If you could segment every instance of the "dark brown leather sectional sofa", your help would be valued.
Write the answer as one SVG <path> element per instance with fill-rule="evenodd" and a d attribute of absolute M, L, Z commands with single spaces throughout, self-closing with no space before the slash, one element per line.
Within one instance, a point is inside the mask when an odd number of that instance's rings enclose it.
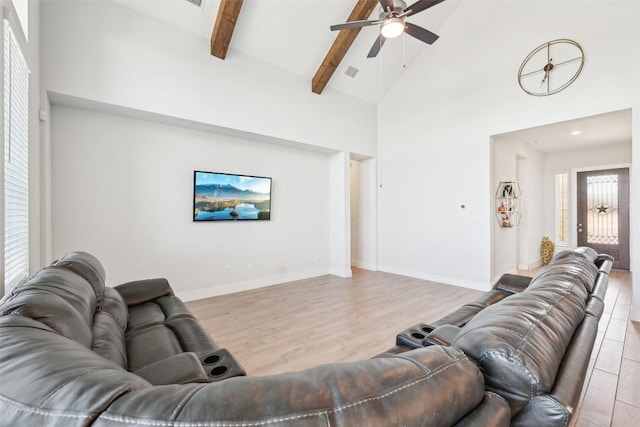
<path fill-rule="evenodd" d="M 604 311 L 604 300 L 614 259 L 607 255 L 599 255 L 592 249 L 585 247 L 561 252 L 533 278 L 509 274 L 503 275 L 491 290 L 432 324 L 422 323 L 413 326 L 398 334 L 392 353 L 402 353 L 414 348 L 437 345 L 457 347 L 478 365 L 484 376 L 486 389 L 497 393 L 509 403 L 512 426 L 567 426 L 574 412 L 579 399 L 598 329 L 598 323 Z"/>
<path fill-rule="evenodd" d="M 227 349 L 220 349 L 162 278 L 133 282 L 111 288 L 104 285 L 105 273 L 99 261 L 88 253 L 74 252 L 51 264 L 14 289 L 0 303 L 0 425 L 5 426 L 207 426 L 449 426 L 566 425 L 579 395 L 603 306 L 611 260 L 586 249 L 559 254 L 553 263 L 532 280 L 506 275 L 485 296 L 431 325 L 421 324 L 399 334 L 396 347 L 369 360 L 323 365 L 309 370 L 262 377 L 249 377 Z"/>

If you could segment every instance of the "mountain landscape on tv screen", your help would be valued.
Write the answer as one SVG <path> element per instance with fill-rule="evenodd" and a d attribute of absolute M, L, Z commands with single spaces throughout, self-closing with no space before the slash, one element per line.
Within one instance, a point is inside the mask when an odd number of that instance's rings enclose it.
<path fill-rule="evenodd" d="M 199 196 L 213 198 L 232 198 L 245 200 L 248 199 L 257 200 L 255 199 L 265 200 L 269 199 L 269 194 L 256 192 L 248 189 L 241 189 L 229 184 L 200 184 L 196 186 L 196 196 Z"/>
<path fill-rule="evenodd" d="M 242 189 L 230 184 L 196 184 L 195 189 L 194 220 L 198 221 L 201 220 L 270 220 L 270 194 L 254 191 L 250 189 Z"/>

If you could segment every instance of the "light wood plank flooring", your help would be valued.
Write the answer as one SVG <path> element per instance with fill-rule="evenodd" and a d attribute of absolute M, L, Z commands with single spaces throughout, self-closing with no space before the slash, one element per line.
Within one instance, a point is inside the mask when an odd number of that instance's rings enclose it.
<path fill-rule="evenodd" d="M 637 426 L 640 421 L 640 323 L 629 321 L 629 315 L 632 291 L 631 286 L 631 274 L 627 271 L 613 270 L 610 275 L 610 281 L 605 300 L 605 310 L 599 324 L 599 330 L 595 345 L 591 355 L 591 360 L 578 409 L 578 415 L 574 426 L 580 427 L 605 426 L 626 427 Z"/>
<path fill-rule="evenodd" d="M 369 358 L 392 347 L 397 333 L 415 323 L 435 321 L 483 292 L 386 273 L 354 269 L 354 277 L 347 279 L 325 276 L 190 302 L 188 306 L 220 346 L 229 349 L 242 364 L 250 375 L 264 375 L 306 369 L 320 364 Z M 640 324 L 628 321 L 631 293 L 631 277 L 629 272 L 613 271 L 606 297 L 606 306 L 579 406 L 573 426 L 635 426 L 640 417 Z"/>

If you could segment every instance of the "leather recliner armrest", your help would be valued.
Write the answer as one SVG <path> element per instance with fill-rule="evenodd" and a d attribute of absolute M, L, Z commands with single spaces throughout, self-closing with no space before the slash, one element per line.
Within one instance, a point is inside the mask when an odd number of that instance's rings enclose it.
<path fill-rule="evenodd" d="M 151 364 L 137 370 L 133 373 L 143 378 L 154 385 L 180 384 L 193 383 L 205 383 L 209 382 L 207 374 L 197 356 L 192 352 L 185 352 L 170 357 Z"/>
<path fill-rule="evenodd" d="M 166 279 L 162 278 L 157 278 L 155 279 L 148 279 L 128 282 L 114 287 L 120 294 L 128 306 L 131 306 L 154 300 L 161 297 L 173 295 L 173 291 Z"/>
<path fill-rule="evenodd" d="M 498 280 L 494 285 L 492 289 L 496 289 L 508 292 L 513 294 L 522 292 L 527 288 L 532 280 L 532 277 L 525 276 L 507 273 L 504 273 Z"/>
<path fill-rule="evenodd" d="M 434 345 L 440 345 L 449 346 L 456 336 L 461 329 L 462 328 L 452 325 L 441 325 L 436 328 L 430 333 L 426 336 L 422 343 L 423 347 Z"/>
<path fill-rule="evenodd" d="M 609 275 L 614 262 L 614 258 L 609 255 L 605 254 L 599 254 L 594 263 L 595 263 L 599 270 Z"/>
<path fill-rule="evenodd" d="M 113 401 L 106 410 L 95 418 L 95 426 L 113 426 L 128 423 L 132 424 L 237 425 L 319 426 L 404 425 L 452 425 L 478 406 L 484 397 L 484 383 L 482 375 L 473 362 L 456 348 L 435 346 L 411 351 L 397 356 L 319 366 L 304 371 L 252 377 L 238 377 L 205 385 L 195 384 L 156 387 L 124 394 Z"/>

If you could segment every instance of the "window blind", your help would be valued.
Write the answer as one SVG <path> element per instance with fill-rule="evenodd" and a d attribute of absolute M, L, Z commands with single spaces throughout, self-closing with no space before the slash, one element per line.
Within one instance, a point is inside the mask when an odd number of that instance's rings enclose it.
<path fill-rule="evenodd" d="M 4 273 L 5 293 L 28 276 L 29 268 L 29 199 L 28 176 L 28 92 L 29 70 L 8 21 L 4 21 L 4 47 L 3 51 L 4 71 L 4 98 L 3 103 L 4 151 Z"/>

